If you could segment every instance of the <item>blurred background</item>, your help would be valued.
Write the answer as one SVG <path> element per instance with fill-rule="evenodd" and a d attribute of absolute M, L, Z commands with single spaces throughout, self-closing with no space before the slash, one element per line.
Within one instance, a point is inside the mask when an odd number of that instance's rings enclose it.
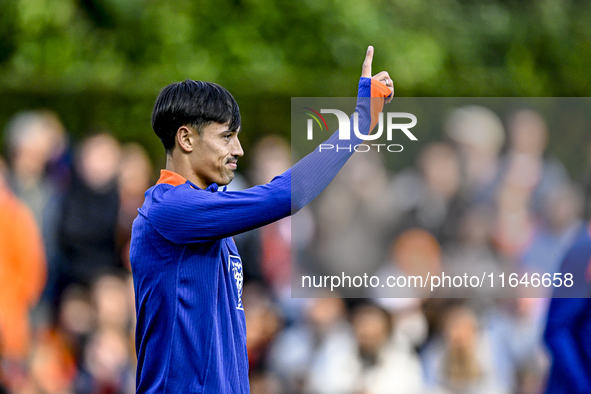
<path fill-rule="evenodd" d="M 149 123 L 155 97 L 164 85 L 188 78 L 218 82 L 233 93 L 240 105 L 244 124 L 241 137 L 246 154 L 232 189 L 266 182 L 289 166 L 290 97 L 354 96 L 367 44 L 375 46 L 374 71 L 389 70 L 398 96 L 589 96 L 591 92 L 591 4 L 580 0 L 505 1 L 280 1 L 0 0 L 0 233 L 0 393 L 134 393 L 134 303 L 127 252 L 132 221 L 164 163 L 164 152 Z M 423 300 L 415 294 L 400 300 L 289 299 L 291 240 L 305 246 L 319 230 L 311 212 L 298 215 L 309 231 L 291 235 L 289 219 L 237 238 L 247 280 L 243 294 L 247 323 L 252 393 L 543 393 L 551 359 L 542 339 L 548 300 L 539 297 L 508 300 Z M 451 125 L 421 141 L 427 146 L 392 174 L 383 172 L 381 185 L 370 185 L 364 190 L 389 185 L 395 194 L 416 190 L 422 197 L 412 206 L 392 206 L 398 220 L 390 256 L 399 269 L 411 269 L 417 258 L 429 265 L 455 257 L 492 265 L 500 255 L 526 267 L 547 261 L 539 270 L 553 271 L 581 228 L 591 172 L 588 129 L 551 128 L 533 111 L 518 117 L 493 113 L 490 138 L 474 142 L 457 124 L 467 116 L 485 113 L 472 109 L 450 118 Z M 361 157 L 363 168 L 379 168 L 379 163 Z M 360 207 L 365 196 L 351 195 Z M 356 173 L 346 175 L 363 182 Z"/>

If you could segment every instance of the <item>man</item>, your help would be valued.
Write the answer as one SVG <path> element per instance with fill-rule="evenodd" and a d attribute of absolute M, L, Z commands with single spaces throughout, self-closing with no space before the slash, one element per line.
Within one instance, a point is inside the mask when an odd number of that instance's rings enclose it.
<path fill-rule="evenodd" d="M 136 348 L 138 358 L 137 393 L 249 393 L 245 319 L 241 301 L 242 281 L 242 263 L 231 236 L 273 222 L 289 215 L 305 205 L 325 188 L 352 153 L 341 151 L 336 154 L 314 151 L 290 169 L 267 184 L 236 192 L 217 191 L 219 187 L 231 182 L 243 151 L 239 141 L 240 117 L 238 106 L 228 91 L 216 84 L 189 80 L 167 86 L 157 98 L 152 117 L 152 125 L 167 151 L 167 163 L 157 184 L 145 193 L 145 202 L 133 224 L 130 252 L 136 298 L 137 323 Z M 369 47 L 363 67 L 358 99 L 359 129 L 367 134 L 377 121 L 375 114 L 382 109 L 384 99 L 393 95 L 392 81 L 386 71 L 371 77 L 373 47 Z M 328 142 L 338 146 L 338 132 Z"/>

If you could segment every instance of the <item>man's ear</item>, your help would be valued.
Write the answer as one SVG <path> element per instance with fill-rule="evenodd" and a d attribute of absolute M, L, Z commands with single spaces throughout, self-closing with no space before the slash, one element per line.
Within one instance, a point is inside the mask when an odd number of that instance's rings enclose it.
<path fill-rule="evenodd" d="M 194 147 L 193 143 L 193 139 L 195 135 L 195 131 L 190 128 L 186 126 L 182 126 L 177 130 L 176 137 L 176 141 L 181 151 L 187 153 L 192 152 Z"/>

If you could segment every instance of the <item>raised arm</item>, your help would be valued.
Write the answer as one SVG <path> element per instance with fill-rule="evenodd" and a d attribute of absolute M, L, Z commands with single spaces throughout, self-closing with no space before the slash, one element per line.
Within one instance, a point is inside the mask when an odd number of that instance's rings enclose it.
<path fill-rule="evenodd" d="M 346 148 L 364 142 L 352 133 L 351 140 L 341 141 L 337 130 L 325 143 L 336 147 L 328 151 L 321 151 L 316 149 L 292 167 L 292 208 L 294 212 L 300 209 L 314 199 L 329 184 L 353 153 L 353 149 L 349 152 Z M 357 104 L 355 111 L 359 114 L 358 124 L 360 133 L 368 135 L 378 122 L 378 114 L 382 111 L 384 103 L 391 101 L 394 91 L 392 80 L 385 70 L 371 77 L 371 68 L 373 56 L 373 47 L 369 46 L 362 68 L 362 72 L 359 84 Z M 353 130 L 353 118 L 351 117 L 350 130 Z"/>
<path fill-rule="evenodd" d="M 237 234 L 273 222 L 299 210 L 313 199 L 329 184 L 349 158 L 353 152 L 321 152 L 316 149 L 297 163 L 289 170 L 274 179 L 268 184 L 234 192 L 214 192 L 196 189 L 187 184 L 175 187 L 163 185 L 153 189 L 152 203 L 143 214 L 148 217 L 151 224 L 166 238 L 178 244 L 207 241 Z M 393 92 L 392 82 L 387 72 L 381 72 L 371 78 L 371 64 L 373 56 L 373 47 L 369 47 L 362 69 L 362 75 L 359 82 L 357 109 L 359 116 L 359 131 L 367 135 L 377 122 L 377 115 L 382 109 L 385 99 L 391 99 Z M 325 142 L 338 146 L 346 143 L 338 140 L 338 130 Z M 354 136 L 347 144 L 357 144 L 363 141 Z"/>

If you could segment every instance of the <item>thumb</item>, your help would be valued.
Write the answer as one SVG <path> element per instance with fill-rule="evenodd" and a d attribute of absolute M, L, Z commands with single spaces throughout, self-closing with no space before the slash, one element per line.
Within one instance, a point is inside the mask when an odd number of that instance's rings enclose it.
<path fill-rule="evenodd" d="M 372 62 L 374 50 L 373 46 L 369 46 L 366 55 L 362 68 L 362 72 L 361 77 L 371 78 L 371 74 Z"/>

